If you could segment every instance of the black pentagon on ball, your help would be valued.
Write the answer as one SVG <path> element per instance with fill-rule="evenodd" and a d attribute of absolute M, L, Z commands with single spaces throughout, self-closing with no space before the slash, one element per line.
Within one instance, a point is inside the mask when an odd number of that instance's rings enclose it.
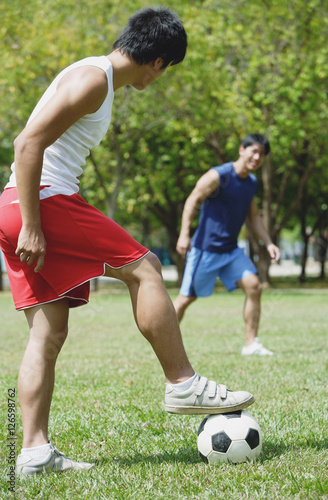
<path fill-rule="evenodd" d="M 255 449 L 260 443 L 260 439 L 259 432 L 255 429 L 250 428 L 245 439 L 251 449 Z"/>
<path fill-rule="evenodd" d="M 217 433 L 212 436 L 212 446 L 213 450 L 217 452 L 226 453 L 232 441 L 231 440 L 227 434 L 223 431 L 222 431 L 218 433 Z"/>

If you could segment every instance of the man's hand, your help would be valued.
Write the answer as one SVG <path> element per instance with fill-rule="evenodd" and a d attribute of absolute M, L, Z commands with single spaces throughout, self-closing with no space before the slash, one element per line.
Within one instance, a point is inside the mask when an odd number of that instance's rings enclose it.
<path fill-rule="evenodd" d="M 44 260 L 46 252 L 46 242 L 42 231 L 40 227 L 32 227 L 28 228 L 23 225 L 19 235 L 16 251 L 16 255 L 19 255 L 22 263 L 26 263 L 30 266 L 32 266 L 36 260 L 37 261 L 34 271 L 39 272 L 42 268 L 44 264 Z"/>
<path fill-rule="evenodd" d="M 177 242 L 176 248 L 178 253 L 185 258 L 187 253 L 190 249 L 191 248 L 190 243 L 190 237 L 188 236 L 184 236 L 180 235 Z"/>
<path fill-rule="evenodd" d="M 271 258 L 271 262 L 274 263 L 278 262 L 278 261 L 280 258 L 280 251 L 278 247 L 272 243 L 271 243 L 267 246 L 267 250 Z"/>

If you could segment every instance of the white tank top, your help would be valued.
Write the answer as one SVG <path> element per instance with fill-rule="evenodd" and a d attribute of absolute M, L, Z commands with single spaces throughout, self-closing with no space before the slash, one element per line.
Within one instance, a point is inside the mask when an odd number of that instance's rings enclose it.
<path fill-rule="evenodd" d="M 112 102 L 114 98 L 112 65 L 106 56 L 88 57 L 69 66 L 58 75 L 45 92 L 33 111 L 27 123 L 32 120 L 55 93 L 59 81 L 66 73 L 75 68 L 83 66 L 96 66 L 104 70 L 107 76 L 108 84 L 107 96 L 98 110 L 94 113 L 85 115 L 76 122 L 51 145 L 44 152 L 41 180 L 40 186 L 50 186 L 40 191 L 40 198 L 43 199 L 58 194 L 71 195 L 79 191 L 79 177 L 82 173 L 82 168 L 91 149 L 99 144 L 107 132 L 111 119 Z M 5 188 L 16 187 L 15 162 L 11 165 L 12 174 Z"/>

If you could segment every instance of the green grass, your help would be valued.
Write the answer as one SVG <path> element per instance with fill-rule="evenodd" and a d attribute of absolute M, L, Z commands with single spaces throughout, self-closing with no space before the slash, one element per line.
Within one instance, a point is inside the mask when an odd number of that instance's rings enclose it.
<path fill-rule="evenodd" d="M 273 358 L 244 358 L 239 355 L 245 338 L 241 313 L 244 299 L 241 292 L 229 294 L 219 289 L 211 298 L 199 300 L 190 307 L 182 324 L 182 330 L 186 348 L 193 365 L 203 375 L 228 384 L 231 389 L 244 388 L 254 393 L 257 402 L 249 409 L 261 426 L 263 434 L 263 451 L 257 463 L 209 466 L 200 461 L 196 444 L 196 432 L 203 417 L 167 415 L 163 409 L 164 380 L 160 367 L 150 347 L 137 330 L 132 317 L 130 302 L 125 289 L 117 285 L 110 285 L 91 296 L 91 304 L 71 311 L 70 334 L 57 363 L 57 378 L 50 423 L 50 436 L 54 444 L 67 455 L 78 459 L 96 462 L 96 468 L 88 472 L 59 474 L 32 478 L 26 481 L 16 479 L 16 499 L 130 499 L 155 500 L 201 499 L 315 499 L 328 498 L 328 377 L 327 340 L 328 290 L 311 288 L 287 289 L 275 288 L 264 293 L 260 338 L 268 348 L 276 351 Z M 1 321 L 1 352 L 0 449 L 1 455 L 0 500 L 13 497 L 7 486 L 8 463 L 7 398 L 8 388 L 17 388 L 17 372 L 27 339 L 27 330 L 23 313 L 15 313 L 9 291 L 0 295 Z M 21 447 L 22 431 L 18 400 L 16 396 L 16 453 Z M 170 289 L 173 298 L 178 292 Z"/>

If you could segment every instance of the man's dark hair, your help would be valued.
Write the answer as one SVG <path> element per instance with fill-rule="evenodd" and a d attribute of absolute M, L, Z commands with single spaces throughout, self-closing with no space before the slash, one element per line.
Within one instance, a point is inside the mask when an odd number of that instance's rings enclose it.
<path fill-rule="evenodd" d="M 155 60 L 159 57 L 163 59 L 163 70 L 170 64 L 174 65 L 180 63 L 185 57 L 187 46 L 187 36 L 182 23 L 173 11 L 169 9 L 155 8 L 145 8 L 135 13 L 130 19 L 124 31 L 114 43 L 113 48 L 119 50 L 130 57 L 138 64 L 147 64 Z"/>
<path fill-rule="evenodd" d="M 260 144 L 264 147 L 265 155 L 268 155 L 270 151 L 270 144 L 267 138 L 261 134 L 255 133 L 254 134 L 250 134 L 246 136 L 243 140 L 241 144 L 244 148 L 246 148 L 256 143 Z"/>

